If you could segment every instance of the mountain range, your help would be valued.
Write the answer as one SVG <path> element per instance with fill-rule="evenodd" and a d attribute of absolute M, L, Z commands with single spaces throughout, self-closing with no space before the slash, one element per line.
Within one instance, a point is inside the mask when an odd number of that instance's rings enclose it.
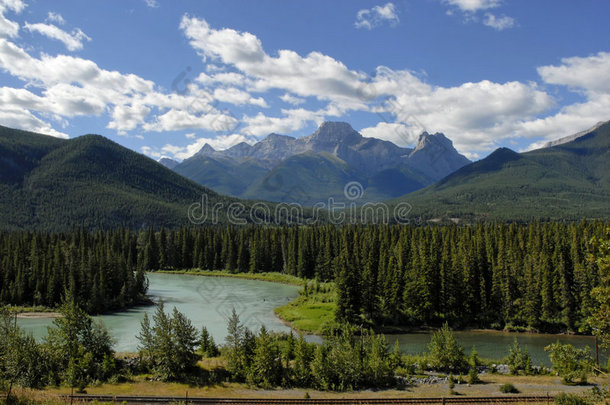
<path fill-rule="evenodd" d="M 559 219 L 574 220 L 582 218 L 610 219 L 610 121 L 596 124 L 590 129 L 549 143 L 543 148 L 523 153 L 518 153 L 507 148 L 499 148 L 485 158 L 464 167 L 426 188 L 392 201 L 392 203 L 406 202 L 412 206 L 412 215 L 427 218 L 446 218 L 527 220 L 536 219 Z"/>
<path fill-rule="evenodd" d="M 415 148 L 402 148 L 391 142 L 362 136 L 346 122 L 324 122 L 313 134 L 299 138 L 283 135 L 271 134 L 253 146 L 243 142 L 225 150 L 219 151 L 206 144 L 193 156 L 180 163 L 165 158 L 161 163 L 187 178 L 221 193 L 237 197 L 282 202 L 295 202 L 310 206 L 317 202 L 346 201 L 344 186 L 351 181 L 361 183 L 364 192 L 357 202 L 378 201 L 400 196 L 425 187 L 471 162 L 456 151 L 451 141 L 441 133 L 429 134 L 425 132 L 420 135 Z"/>
<path fill-rule="evenodd" d="M 134 229 L 150 226 L 178 227 L 191 225 L 189 209 L 205 195 L 209 206 L 240 203 L 245 212 L 231 212 L 234 217 L 251 221 L 249 209 L 254 202 L 221 195 L 180 175 L 149 158 L 98 135 L 86 135 L 68 140 L 0 126 L 0 230 L 43 230 L 64 231 L 76 226 L 97 229 L 125 226 Z M 445 219 L 480 220 L 610 219 L 610 122 L 605 122 L 571 137 L 563 138 L 550 146 L 521 154 L 503 147 L 481 160 L 468 164 L 423 189 L 387 201 L 389 205 L 410 204 L 410 217 L 436 221 Z M 200 154 L 219 175 L 232 180 L 240 169 L 245 177 L 258 169 L 270 183 L 269 191 L 280 190 L 287 184 L 300 184 L 303 193 L 320 193 L 307 187 L 325 187 L 329 193 L 342 194 L 344 182 L 359 174 L 368 180 L 365 192 L 372 194 L 397 187 L 393 182 L 408 182 L 398 187 L 410 188 L 408 176 L 416 176 L 424 182 L 441 175 L 420 162 L 433 162 L 435 147 L 444 153 L 451 143 L 441 134 L 422 134 L 415 149 L 400 148 L 388 142 L 362 137 L 344 124 L 331 123 L 322 126 L 316 133 L 298 142 L 288 137 L 272 136 L 270 141 L 232 148 L 230 153 L 243 154 L 238 163 L 227 163 L 229 157 L 217 158 L 224 153 L 205 146 Z M 220 209 L 218 218 L 208 217 L 207 223 L 228 223 L 226 209 Z M 283 223 L 276 218 L 269 217 L 266 223 Z M 367 170 L 377 170 L 376 175 L 366 175 Z M 340 130 L 333 136 L 328 128 Z M 379 158 L 385 149 L 387 160 Z M 223 185 L 223 177 L 219 177 L 218 184 Z M 435 170 L 445 170 L 441 164 Z"/>

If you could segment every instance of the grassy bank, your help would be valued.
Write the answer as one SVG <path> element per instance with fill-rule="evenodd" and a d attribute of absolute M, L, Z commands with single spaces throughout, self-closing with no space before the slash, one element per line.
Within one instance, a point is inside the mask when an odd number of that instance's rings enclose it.
<path fill-rule="evenodd" d="M 38 313 L 52 313 L 57 311 L 57 308 L 48 307 L 44 306 L 18 306 L 8 305 L 4 307 L 8 309 L 12 312 L 17 314 Z"/>
<path fill-rule="evenodd" d="M 334 283 L 319 283 L 316 281 L 310 281 L 304 289 L 300 291 L 299 297 L 291 302 L 275 309 L 275 314 L 295 329 L 301 333 L 308 334 L 324 334 L 335 322 L 336 300 L 336 295 Z"/>
<path fill-rule="evenodd" d="M 325 330 L 334 324 L 335 320 L 336 299 L 334 288 L 334 283 L 320 283 L 314 280 L 307 281 L 307 288 L 300 291 L 298 298 L 283 306 L 276 308 L 275 312 L 277 316 L 296 330 L 305 334 L 323 334 Z M 294 276 L 276 272 L 254 273 L 232 273 L 228 271 L 214 270 L 190 269 L 188 270 L 164 270 L 156 272 L 166 274 L 180 274 L 219 277 L 228 277 L 280 283 L 299 286 L 305 286 L 305 280 Z"/>
<path fill-rule="evenodd" d="M 156 273 L 171 274 L 200 275 L 199 276 L 227 277 L 273 282 L 292 285 L 303 286 L 305 282 L 301 278 L 294 276 L 275 272 L 253 273 L 232 273 L 228 271 L 219 270 L 188 269 L 190 270 L 162 270 L 156 271 Z"/>

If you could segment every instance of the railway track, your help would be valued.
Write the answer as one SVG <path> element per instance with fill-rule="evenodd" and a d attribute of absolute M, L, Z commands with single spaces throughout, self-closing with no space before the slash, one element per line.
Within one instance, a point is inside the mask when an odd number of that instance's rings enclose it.
<path fill-rule="evenodd" d="M 255 398 L 226 398 L 192 397 L 185 396 L 181 397 L 125 396 L 99 395 L 62 395 L 63 400 L 74 402 L 103 402 L 137 404 L 143 405 L 148 404 L 164 404 L 173 403 L 196 404 L 241 405 L 276 405 L 280 404 L 295 405 L 357 405 L 412 404 L 498 404 L 515 403 L 550 404 L 553 400 L 553 396 L 505 396 L 483 397 L 448 397 L 426 398 L 374 398 L 334 399 L 287 399 L 275 398 L 271 399 Z"/>

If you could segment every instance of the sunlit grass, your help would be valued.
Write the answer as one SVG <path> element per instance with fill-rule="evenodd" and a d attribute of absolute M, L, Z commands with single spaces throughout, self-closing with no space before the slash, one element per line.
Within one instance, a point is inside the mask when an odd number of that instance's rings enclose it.
<path fill-rule="evenodd" d="M 289 323 L 294 328 L 302 333 L 323 334 L 331 326 L 335 323 L 336 301 L 336 296 L 333 283 L 324 283 L 320 284 L 315 282 L 308 282 L 307 293 L 302 289 L 299 297 L 291 302 L 275 309 L 275 313 L 283 320 Z"/>
<path fill-rule="evenodd" d="M 305 282 L 301 278 L 294 276 L 277 272 L 251 273 L 232 273 L 228 271 L 219 270 L 188 269 L 190 270 L 159 270 L 158 273 L 177 274 L 197 275 L 206 276 L 227 277 L 274 282 L 286 284 L 302 286 Z"/>

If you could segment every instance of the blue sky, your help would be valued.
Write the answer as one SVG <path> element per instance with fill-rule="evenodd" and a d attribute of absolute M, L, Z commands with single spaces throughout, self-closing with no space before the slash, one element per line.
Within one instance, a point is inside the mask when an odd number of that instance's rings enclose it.
<path fill-rule="evenodd" d="M 219 150 L 241 141 L 254 142 L 273 132 L 296 136 L 311 134 L 323 120 L 347 121 L 364 135 L 386 139 L 403 146 L 412 146 L 422 131 L 446 133 L 459 151 L 474 159 L 483 157 L 501 145 L 522 151 L 610 119 L 610 2 L 603 0 L 466 0 L 316 1 L 290 2 L 283 1 L 89 0 L 0 0 L 0 124 L 67 138 L 95 132 L 152 157 L 188 158 L 208 142 Z"/>

